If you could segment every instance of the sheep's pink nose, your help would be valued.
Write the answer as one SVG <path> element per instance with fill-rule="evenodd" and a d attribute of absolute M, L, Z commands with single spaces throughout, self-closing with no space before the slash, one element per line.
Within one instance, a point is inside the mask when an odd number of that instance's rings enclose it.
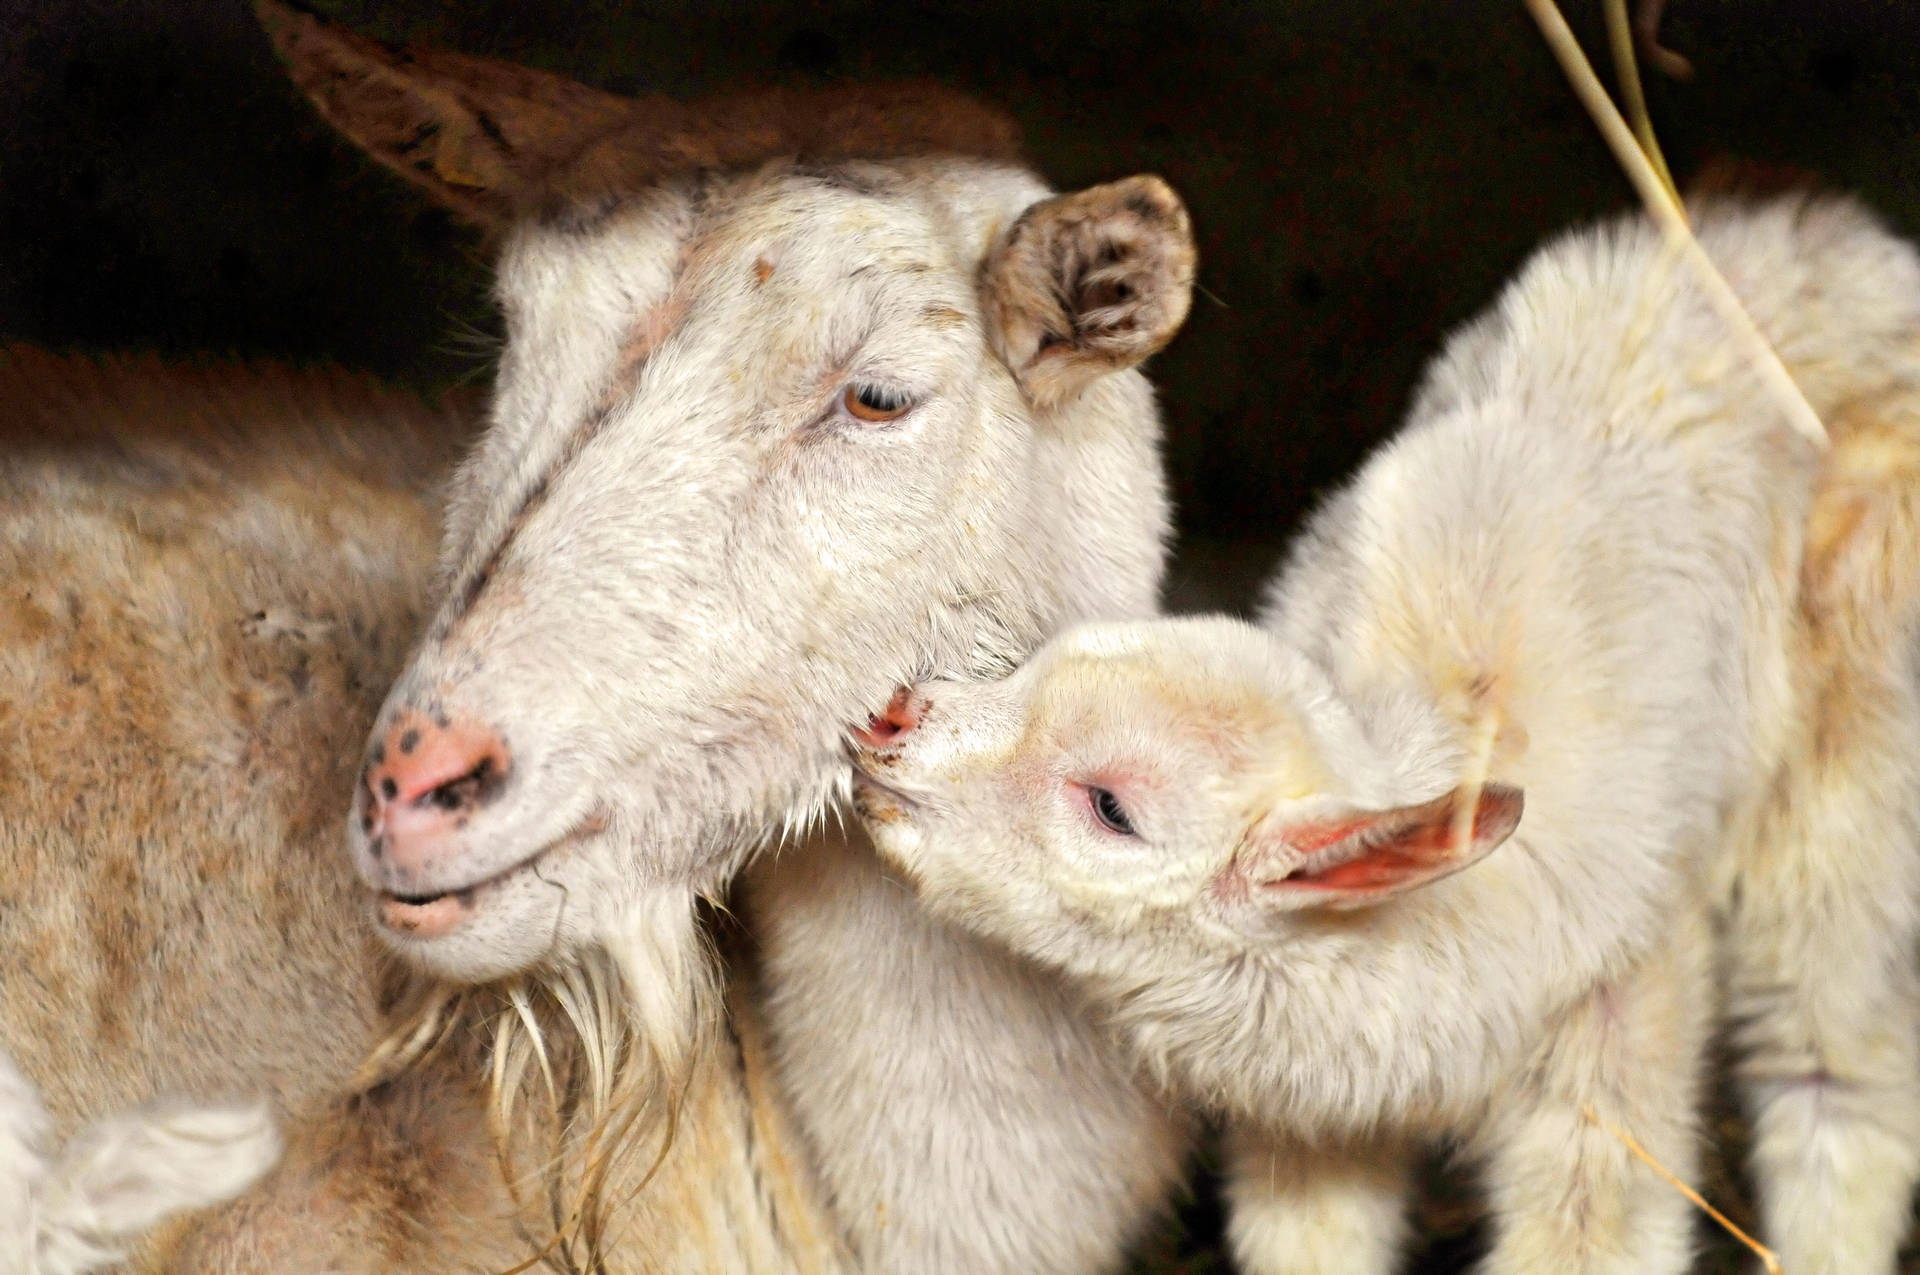
<path fill-rule="evenodd" d="M 869 748 L 881 748 L 897 742 L 919 724 L 921 711 L 910 688 L 902 687 L 897 690 L 886 708 L 879 714 L 871 716 L 866 727 L 854 730 L 853 735 L 859 743 Z"/>
<path fill-rule="evenodd" d="M 477 723 L 403 712 L 372 748 L 365 777 L 368 798 L 362 825 L 377 853 L 386 853 L 399 867 L 414 864 L 431 844 L 466 824 L 473 811 L 496 796 L 507 779 L 511 763 L 507 748 L 496 731 Z"/>

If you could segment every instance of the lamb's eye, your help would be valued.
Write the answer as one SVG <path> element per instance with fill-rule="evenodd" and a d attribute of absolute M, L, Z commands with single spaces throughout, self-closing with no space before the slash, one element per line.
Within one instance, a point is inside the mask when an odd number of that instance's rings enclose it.
<path fill-rule="evenodd" d="M 844 395 L 844 406 L 849 414 L 859 420 L 869 422 L 885 422 L 897 419 L 914 406 L 913 400 L 901 391 L 874 385 L 856 384 L 848 385 Z"/>
<path fill-rule="evenodd" d="M 1129 817 L 1116 796 L 1109 790 L 1097 787 L 1088 787 L 1087 794 L 1090 808 L 1100 824 L 1113 833 L 1124 836 L 1137 835 Z"/>

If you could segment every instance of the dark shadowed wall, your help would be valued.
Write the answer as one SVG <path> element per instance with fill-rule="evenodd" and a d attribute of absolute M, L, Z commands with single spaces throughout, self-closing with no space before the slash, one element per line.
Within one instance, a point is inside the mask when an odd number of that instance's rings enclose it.
<path fill-rule="evenodd" d="M 971 88 L 1016 112 L 1040 168 L 1061 187 L 1156 170 L 1183 192 L 1197 217 L 1204 289 L 1186 331 L 1153 368 L 1168 407 L 1168 450 L 1184 532 L 1180 600 L 1239 603 L 1313 493 L 1343 474 L 1400 413 L 1416 373 L 1446 330 L 1479 308 L 1543 235 L 1626 204 L 1629 194 L 1515 0 L 1153 5 L 1127 0 L 1093 6 L 1050 0 L 592 3 L 588 0 L 318 0 L 320 9 L 373 35 L 522 60 L 616 90 L 703 91 L 751 80 L 927 74 Z M 0 0 L 0 339 L 338 359 L 428 389 L 483 374 L 494 321 L 485 300 L 487 268 L 466 232 L 336 141 L 286 86 L 243 5 L 225 0 Z M 1907 230 L 1920 230 L 1920 7 L 1889 0 L 1670 0 L 1666 38 L 1699 68 L 1687 85 L 1651 76 L 1655 117 L 1682 176 L 1716 153 L 1793 164 L 1864 195 Z M 1597 49 L 1597 6 L 1577 0 L 1572 16 Z"/>

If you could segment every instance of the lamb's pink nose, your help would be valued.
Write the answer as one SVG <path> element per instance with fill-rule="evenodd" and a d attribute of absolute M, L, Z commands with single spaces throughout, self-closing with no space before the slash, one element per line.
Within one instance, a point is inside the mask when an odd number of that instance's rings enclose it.
<path fill-rule="evenodd" d="M 506 783 L 511 763 L 507 748 L 498 733 L 480 723 L 402 712 L 372 749 L 365 777 L 368 798 L 363 825 L 376 854 L 385 854 L 399 867 L 417 866 L 424 855 L 450 833 L 465 826 L 475 809 L 491 800 Z"/>
<path fill-rule="evenodd" d="M 921 709 L 910 688 L 901 686 L 895 693 L 885 710 L 870 717 L 868 725 L 853 732 L 855 739 L 868 748 L 881 748 L 897 742 L 919 724 Z"/>

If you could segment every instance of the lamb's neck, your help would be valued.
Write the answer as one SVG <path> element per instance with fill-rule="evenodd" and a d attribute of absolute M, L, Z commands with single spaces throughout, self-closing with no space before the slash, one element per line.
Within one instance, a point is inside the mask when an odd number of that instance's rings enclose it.
<path fill-rule="evenodd" d="M 1361 935 L 1351 941 L 1280 942 L 1261 952 L 1186 961 L 1176 977 L 1164 969 L 1140 974 L 1124 989 L 1117 979 L 1101 990 L 1113 1024 L 1161 1085 L 1227 1118 L 1260 1122 L 1304 1138 L 1353 1139 L 1385 1134 L 1435 1136 L 1467 1126 L 1482 1109 L 1493 1077 L 1504 1073 L 1520 1055 L 1524 1032 L 1507 1003 L 1468 997 L 1469 969 L 1457 980 L 1406 967 L 1423 960 L 1421 944 Z M 1409 1000 L 1408 987 L 1420 988 L 1419 1004 Z"/>

